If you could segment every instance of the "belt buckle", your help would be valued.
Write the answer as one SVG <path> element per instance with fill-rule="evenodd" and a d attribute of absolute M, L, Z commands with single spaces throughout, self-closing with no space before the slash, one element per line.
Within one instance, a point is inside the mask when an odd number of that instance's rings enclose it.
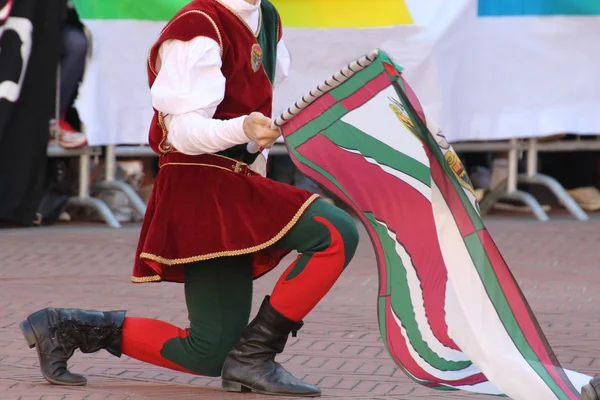
<path fill-rule="evenodd" d="M 243 164 L 241 161 L 236 161 L 236 164 L 234 166 L 234 171 L 235 173 L 239 173 L 241 170 L 241 168 Z"/>

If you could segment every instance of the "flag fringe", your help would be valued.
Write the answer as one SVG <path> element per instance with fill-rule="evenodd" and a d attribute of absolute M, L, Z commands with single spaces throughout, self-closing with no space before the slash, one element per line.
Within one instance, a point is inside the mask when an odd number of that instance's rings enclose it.
<path fill-rule="evenodd" d="M 318 86 L 317 89 L 312 90 L 297 101 L 277 118 L 274 122 L 276 126 L 281 127 L 295 116 L 301 111 L 325 94 L 339 86 L 352 77 L 353 75 L 371 65 L 379 55 L 379 50 L 377 49 L 357 60 L 352 62 L 343 68 L 338 72 Z"/>

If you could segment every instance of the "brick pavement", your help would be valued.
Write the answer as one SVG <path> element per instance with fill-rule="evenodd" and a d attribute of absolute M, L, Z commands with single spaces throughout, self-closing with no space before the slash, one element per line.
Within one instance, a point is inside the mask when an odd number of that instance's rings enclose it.
<path fill-rule="evenodd" d="M 163 319 L 179 325 L 187 324 L 181 285 L 172 284 L 134 285 L 128 282 L 139 227 L 129 226 L 119 230 L 111 230 L 99 225 L 69 225 L 50 228 L 0 231 L 0 400 L 116 399 L 256 399 L 273 398 L 257 395 L 233 395 L 218 391 L 219 379 L 199 377 L 150 366 L 128 358 L 116 359 L 103 352 L 92 355 L 77 354 L 72 360 L 72 370 L 88 375 L 89 383 L 87 387 L 71 388 L 50 386 L 41 378 L 35 351 L 27 348 L 17 326 L 28 313 L 47 306 L 80 307 L 102 309 L 127 308 L 132 315 Z M 525 219 L 490 219 L 488 226 L 522 287 L 559 357 L 565 367 L 592 374 L 600 370 L 600 270 L 600 220 L 585 224 L 567 221 L 544 224 Z M 377 281 L 374 257 L 363 231 L 363 237 L 356 258 L 334 289 L 308 318 L 299 338 L 293 339 L 281 358 L 287 368 L 308 381 L 320 385 L 326 398 L 353 399 L 482 399 L 486 397 L 457 393 L 439 393 L 416 386 L 397 369 L 383 348 L 378 332 L 375 308 Z M 280 269 L 256 282 L 255 311 L 260 300 L 273 286 L 279 275 Z"/>

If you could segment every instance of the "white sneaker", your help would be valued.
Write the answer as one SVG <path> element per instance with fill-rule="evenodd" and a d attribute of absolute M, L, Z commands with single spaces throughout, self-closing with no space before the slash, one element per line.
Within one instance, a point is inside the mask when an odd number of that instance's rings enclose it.
<path fill-rule="evenodd" d="M 84 133 L 78 132 L 72 132 L 61 130 L 59 134 L 59 139 L 58 139 L 60 146 L 66 149 L 73 149 L 82 147 L 87 145 L 87 139 Z"/>
<path fill-rule="evenodd" d="M 82 147 L 87 145 L 87 139 L 84 133 L 79 132 L 72 127 L 65 119 L 61 119 L 57 121 L 52 119 L 50 127 L 51 137 L 53 135 L 58 137 L 58 144 L 62 147 L 66 149 L 73 149 Z"/>

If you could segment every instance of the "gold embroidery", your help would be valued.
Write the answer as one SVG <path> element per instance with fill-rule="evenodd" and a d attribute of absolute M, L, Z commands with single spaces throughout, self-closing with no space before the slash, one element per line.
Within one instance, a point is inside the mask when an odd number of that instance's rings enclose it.
<path fill-rule="evenodd" d="M 161 275 L 152 275 L 154 276 L 140 277 L 131 276 L 131 281 L 134 283 L 144 283 L 155 282 L 159 282 L 162 280 L 160 276 Z"/>
<path fill-rule="evenodd" d="M 252 253 L 266 249 L 281 239 L 298 221 L 311 204 L 321 196 L 314 194 L 300 207 L 298 211 L 290 221 L 276 236 L 264 243 L 259 245 L 244 249 L 229 251 L 225 251 L 203 255 L 176 259 L 167 259 L 160 256 L 144 252 L 140 254 L 140 259 L 148 259 L 169 266 L 184 264 L 212 259 L 220 257 L 238 256 Z"/>
<path fill-rule="evenodd" d="M 158 148 L 161 153 L 167 153 L 173 150 L 173 146 L 171 145 L 165 145 L 165 142 L 167 138 L 168 131 L 166 125 L 164 121 L 164 117 L 162 112 L 158 111 L 157 113 L 157 117 L 158 123 L 162 131 L 162 136 L 161 140 L 158 145 Z"/>

